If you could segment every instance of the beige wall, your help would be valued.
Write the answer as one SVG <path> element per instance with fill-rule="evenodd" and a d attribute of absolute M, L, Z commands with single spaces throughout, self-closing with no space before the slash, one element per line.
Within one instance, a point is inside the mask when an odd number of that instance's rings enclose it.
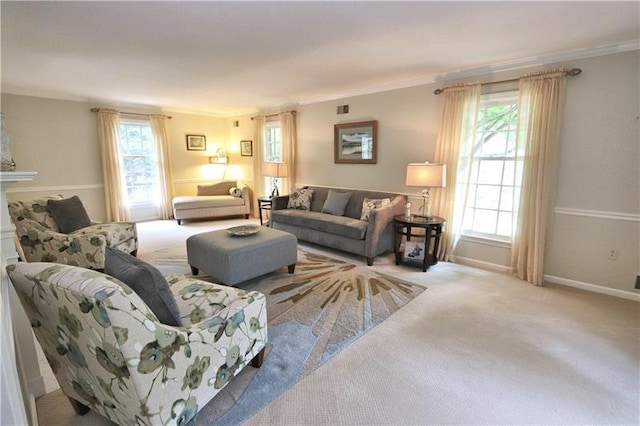
<path fill-rule="evenodd" d="M 639 294 L 632 288 L 640 271 L 640 183 L 639 122 L 639 51 L 624 53 L 531 68 L 543 69 L 559 66 L 583 68 L 583 75 L 569 79 L 560 153 L 560 165 L 554 229 L 550 238 L 545 271 L 550 280 L 585 287 L 595 286 L 620 295 Z M 433 84 L 298 106 L 298 183 L 415 193 L 415 189 L 403 186 L 406 163 L 433 160 L 442 98 L 431 94 L 440 84 Z M 36 170 L 39 176 L 32 182 L 18 185 L 9 192 L 10 199 L 46 193 L 78 194 L 85 200 L 92 217 L 104 218 L 103 193 L 95 115 L 88 110 L 96 104 L 2 94 L 2 105 L 12 152 L 20 170 Z M 240 157 L 239 140 L 253 139 L 250 116 L 223 118 L 177 113 L 169 113 L 174 117 L 168 124 L 175 186 L 177 194 L 193 194 L 196 184 L 222 178 L 223 167 L 207 165 L 207 156 L 224 146 L 231 158 L 225 176 L 252 185 L 252 157 Z M 335 123 L 378 120 L 378 163 L 374 165 L 333 164 L 333 127 Z M 459 255 L 465 260 L 485 267 L 504 268 L 509 265 L 509 249 L 463 240 Z M 209 153 L 186 151 L 185 134 L 206 134 Z M 480 81 L 492 81 L 519 76 L 528 70 L 475 77 Z M 349 115 L 336 115 L 336 105 L 350 105 Z M 606 253 L 613 248 L 620 250 L 616 261 L 606 260 Z"/>

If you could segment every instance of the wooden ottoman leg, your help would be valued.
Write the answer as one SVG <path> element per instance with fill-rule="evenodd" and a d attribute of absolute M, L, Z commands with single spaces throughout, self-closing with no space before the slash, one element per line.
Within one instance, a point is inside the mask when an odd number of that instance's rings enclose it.
<path fill-rule="evenodd" d="M 288 271 L 291 275 L 292 274 L 295 272 L 295 268 L 296 264 L 294 263 L 295 264 L 288 265 Z"/>
<path fill-rule="evenodd" d="M 197 276 L 199 272 L 198 268 L 196 268 L 190 265 L 191 272 L 193 276 Z"/>
<path fill-rule="evenodd" d="M 260 368 L 263 363 L 265 355 L 265 348 L 263 348 L 251 361 L 251 365 L 255 368 Z"/>

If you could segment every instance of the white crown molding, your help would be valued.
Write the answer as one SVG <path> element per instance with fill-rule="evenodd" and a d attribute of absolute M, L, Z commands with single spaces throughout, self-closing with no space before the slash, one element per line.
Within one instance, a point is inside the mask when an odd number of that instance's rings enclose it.
<path fill-rule="evenodd" d="M 421 78 L 375 86 L 318 97 L 300 100 L 298 104 L 305 105 L 388 91 L 423 85 L 432 84 L 438 82 L 444 83 L 449 81 L 480 76 L 488 74 L 488 70 L 492 73 L 504 72 L 555 63 L 608 55 L 636 50 L 640 50 L 640 40 L 631 40 L 625 42 L 585 49 L 561 52 L 509 61 L 488 66 L 470 68 L 441 74 L 426 76 Z"/>

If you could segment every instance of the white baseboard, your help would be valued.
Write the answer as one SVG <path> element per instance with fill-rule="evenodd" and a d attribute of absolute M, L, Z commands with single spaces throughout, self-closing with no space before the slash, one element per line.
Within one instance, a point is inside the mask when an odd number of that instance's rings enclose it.
<path fill-rule="evenodd" d="M 640 293 L 636 293 L 629 291 L 611 288 L 602 286 L 569 279 L 544 274 L 544 280 L 548 282 L 572 287 L 594 292 L 632 300 L 640 303 Z"/>
<path fill-rule="evenodd" d="M 478 260 L 459 256 L 455 256 L 455 262 L 467 266 L 475 267 L 477 268 L 499 273 L 508 274 L 510 273 L 510 267 L 493 263 Z"/>
<path fill-rule="evenodd" d="M 545 274 L 544 281 L 551 283 L 558 284 L 581 289 L 602 294 L 618 297 L 640 302 L 640 292 L 636 293 L 635 292 L 611 288 L 598 285 Z M 499 273 L 510 274 L 510 267 L 493 263 L 476 260 L 474 259 L 456 256 L 454 262 L 464 265 Z"/>

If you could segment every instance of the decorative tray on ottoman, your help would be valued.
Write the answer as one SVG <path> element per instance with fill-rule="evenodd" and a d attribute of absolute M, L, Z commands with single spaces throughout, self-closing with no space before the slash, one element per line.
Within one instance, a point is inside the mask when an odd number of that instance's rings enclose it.
<path fill-rule="evenodd" d="M 226 232 L 234 236 L 245 236 L 252 235 L 258 233 L 261 229 L 261 227 L 257 225 L 241 225 L 239 226 L 235 226 L 227 229 Z"/>

